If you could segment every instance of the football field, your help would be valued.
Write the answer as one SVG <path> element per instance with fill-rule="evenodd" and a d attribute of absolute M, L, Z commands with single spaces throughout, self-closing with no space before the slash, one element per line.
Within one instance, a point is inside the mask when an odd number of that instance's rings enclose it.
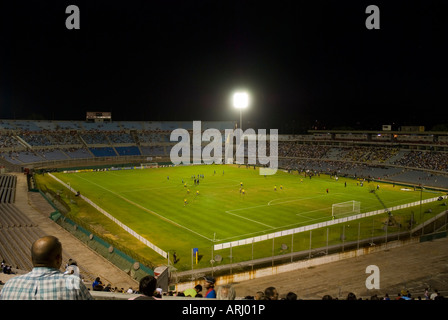
<path fill-rule="evenodd" d="M 327 175 L 314 176 L 310 178 L 298 173 L 289 173 L 279 169 L 275 175 L 267 176 L 259 175 L 258 168 L 233 165 L 203 165 L 195 166 L 161 167 L 152 169 L 104 171 L 69 173 L 55 173 L 54 175 L 91 200 L 131 229 L 163 250 L 187 255 L 194 248 L 209 248 L 215 244 L 238 240 L 330 220 L 332 216 L 332 204 L 354 200 L 361 202 L 361 212 L 368 212 L 384 208 L 383 204 L 390 207 L 435 197 L 438 193 L 417 191 L 390 184 L 365 181 L 362 186 L 358 180 L 347 178 L 336 179 Z M 384 204 L 370 191 L 377 188 L 376 193 Z M 199 175 L 199 183 L 194 184 Z"/>

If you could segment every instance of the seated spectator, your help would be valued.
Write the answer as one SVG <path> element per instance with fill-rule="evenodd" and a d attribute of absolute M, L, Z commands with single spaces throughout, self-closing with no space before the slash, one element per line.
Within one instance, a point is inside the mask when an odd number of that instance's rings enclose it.
<path fill-rule="evenodd" d="M 100 279 L 100 277 L 97 277 L 93 283 L 92 282 L 92 287 L 94 291 L 102 291 L 104 288 L 102 283 Z"/>
<path fill-rule="evenodd" d="M 215 280 L 213 277 L 204 277 L 205 281 L 205 286 L 204 284 L 206 291 L 205 298 L 216 298 L 216 293 L 214 288 Z"/>
<path fill-rule="evenodd" d="M 259 291 L 255 294 L 254 299 L 257 300 L 266 300 L 264 292 L 260 291 Z"/>
<path fill-rule="evenodd" d="M 430 296 L 430 300 L 435 300 L 435 299 L 439 294 L 438 290 L 436 288 L 434 291 Z"/>
<path fill-rule="evenodd" d="M 186 297 L 190 296 L 191 297 L 195 297 L 202 291 L 202 287 L 201 285 L 197 285 L 193 288 L 187 289 L 183 292 L 185 296 Z"/>
<path fill-rule="evenodd" d="M 235 290 L 233 286 L 229 284 L 224 285 L 218 286 L 216 294 L 216 298 L 219 300 L 234 300 L 236 296 L 236 294 Z"/>
<path fill-rule="evenodd" d="M 352 292 L 350 292 L 349 294 L 348 292 L 347 299 L 348 300 L 357 300 L 357 299 L 356 295 Z"/>
<path fill-rule="evenodd" d="M 154 276 L 147 275 L 140 280 L 139 285 L 139 292 L 140 294 L 135 297 L 130 298 L 129 300 L 156 300 L 158 299 L 154 298 L 154 293 L 156 289 L 157 285 L 157 280 Z"/>
<path fill-rule="evenodd" d="M 69 259 L 68 265 L 64 274 L 71 274 L 75 275 L 79 277 L 81 277 L 80 274 L 79 267 L 77 266 L 77 262 L 75 260 Z"/>
<path fill-rule="evenodd" d="M 293 292 L 288 292 L 288 293 L 284 299 L 285 300 L 291 301 L 296 300 L 297 300 L 297 294 L 296 294 Z"/>
<path fill-rule="evenodd" d="M 279 295 L 275 287 L 268 287 L 267 289 L 266 287 L 264 294 L 268 301 L 269 300 L 278 300 L 278 297 Z"/>
<path fill-rule="evenodd" d="M 162 292 L 163 292 L 162 288 L 156 288 L 155 292 L 154 293 L 154 297 L 157 298 L 162 299 Z"/>
<path fill-rule="evenodd" d="M 434 300 L 444 300 L 445 298 L 439 293 L 441 292 L 438 292 L 436 298 L 435 296 Z"/>
<path fill-rule="evenodd" d="M 0 294 L 0 300 L 92 300 L 90 293 L 82 282 L 77 276 L 69 275 L 64 275 L 59 269 L 62 263 L 62 245 L 56 237 L 52 236 L 46 236 L 36 240 L 32 245 L 31 250 L 31 257 L 33 265 L 32 272 L 12 278 L 7 281 Z"/>

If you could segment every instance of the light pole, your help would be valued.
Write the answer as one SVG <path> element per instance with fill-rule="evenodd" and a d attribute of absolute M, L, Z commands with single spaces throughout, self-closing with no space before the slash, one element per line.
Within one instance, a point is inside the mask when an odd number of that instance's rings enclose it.
<path fill-rule="evenodd" d="M 233 105 L 235 108 L 240 110 L 240 129 L 243 130 L 242 125 L 242 110 L 247 108 L 249 104 L 249 96 L 247 92 L 239 91 L 241 92 L 235 92 L 233 95 Z"/>

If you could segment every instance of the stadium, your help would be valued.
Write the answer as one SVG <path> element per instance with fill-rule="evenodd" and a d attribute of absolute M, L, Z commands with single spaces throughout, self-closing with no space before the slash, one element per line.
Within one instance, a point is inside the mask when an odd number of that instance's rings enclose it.
<path fill-rule="evenodd" d="M 2 120 L 2 253 L 2 259 L 22 270 L 30 270 L 31 262 L 26 253 L 31 240 L 42 232 L 16 204 L 18 178 L 25 173 L 28 192 L 45 199 L 51 207 L 47 221 L 59 225 L 127 273 L 136 280 L 157 270 L 163 270 L 167 276 L 165 290 L 179 288 L 206 275 L 225 278 L 276 266 L 292 265 L 300 261 L 354 250 L 414 241 L 418 238 L 433 239 L 446 236 L 446 194 L 448 183 L 446 156 L 448 145 L 448 133 L 401 131 L 353 132 L 312 130 L 305 135 L 279 135 L 278 150 L 279 171 L 273 176 L 259 175 L 260 165 L 236 164 L 173 165 L 170 159 L 170 150 L 177 142 L 170 141 L 171 131 L 180 127 L 192 133 L 192 122 L 114 122 Z M 231 122 L 212 122 L 203 124 L 203 130 L 218 128 L 222 131 L 235 125 Z M 95 273 L 86 269 L 85 273 L 93 282 Z M 14 246 L 7 239 L 15 239 Z"/>
<path fill-rule="evenodd" d="M 131 300 L 141 296 L 189 304 L 190 309 L 175 313 L 195 315 L 191 302 L 210 293 L 210 286 L 216 286 L 216 300 L 238 300 L 251 306 L 251 300 L 433 300 L 447 296 L 448 154 L 448 129 L 444 76 L 439 69 L 445 58 L 439 3 L 430 1 L 416 5 L 285 2 L 274 6 L 248 1 L 157 3 L 141 2 L 125 5 L 109 1 L 106 6 L 93 1 L 69 5 L 28 3 L 26 13 L 15 3 L 6 4 L 4 44 L 1 53 L 0 96 L 0 289 L 8 296 L 15 280 L 24 279 L 38 268 L 35 244 L 54 236 L 62 243 L 61 265 L 53 270 L 57 275 L 77 270 L 89 296 L 96 300 Z M 148 278 L 158 289 L 141 294 Z M 278 306 L 264 312 L 274 316 Z"/>

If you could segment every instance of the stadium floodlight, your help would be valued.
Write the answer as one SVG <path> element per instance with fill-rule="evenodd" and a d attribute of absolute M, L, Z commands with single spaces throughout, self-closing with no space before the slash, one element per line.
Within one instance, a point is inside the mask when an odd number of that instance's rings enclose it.
<path fill-rule="evenodd" d="M 240 110 L 240 129 L 242 129 L 242 110 L 247 108 L 249 104 L 249 96 L 247 92 L 239 91 L 241 92 L 235 92 L 233 95 L 233 105 L 235 108 Z"/>

